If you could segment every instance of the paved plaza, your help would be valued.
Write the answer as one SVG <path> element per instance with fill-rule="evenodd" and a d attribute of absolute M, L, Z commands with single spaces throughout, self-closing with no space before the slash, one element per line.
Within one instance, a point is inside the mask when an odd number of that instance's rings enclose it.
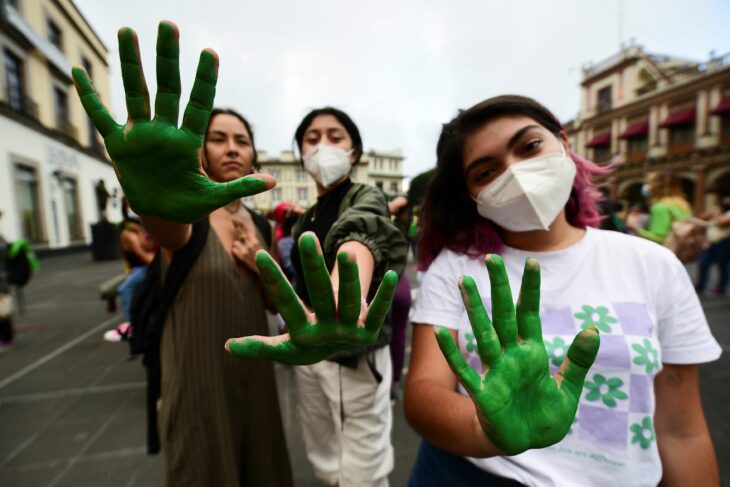
<path fill-rule="evenodd" d="M 0 355 L 0 484 L 11 486 L 156 486 L 164 484 L 162 457 L 146 455 L 145 431 L 146 425 L 144 372 L 139 360 L 130 360 L 127 345 L 102 341 L 102 333 L 121 322 L 121 315 L 107 313 L 98 296 L 98 285 L 121 271 L 121 261 L 94 263 L 87 252 L 43 259 L 41 272 L 24 292 L 25 311 L 17 320 L 17 339 L 14 348 Z M 730 386 L 730 298 L 703 298 L 703 303 L 714 334 L 723 347 L 724 354 L 721 360 L 702 368 L 702 392 L 705 409 L 716 446 L 725 486 L 730 484 Z M 277 367 L 281 404 L 294 476 L 298 486 L 318 486 L 305 457 L 295 406 L 296 396 L 292 370 L 287 367 Z M 395 416 L 393 438 L 396 454 L 396 467 L 390 478 L 392 486 L 405 486 L 420 441 L 404 420 L 401 401 L 394 405 Z"/>

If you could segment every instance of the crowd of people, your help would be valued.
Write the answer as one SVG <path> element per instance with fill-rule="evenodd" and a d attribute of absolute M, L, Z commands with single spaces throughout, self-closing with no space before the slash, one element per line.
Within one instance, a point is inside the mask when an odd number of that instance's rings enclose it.
<path fill-rule="evenodd" d="M 286 202 L 273 210 L 271 220 L 242 204 L 241 198 L 273 188 L 277 181 L 258 170 L 252 125 L 235 110 L 213 108 L 218 59 L 212 50 L 202 51 L 190 100 L 178 128 L 180 90 L 178 32 L 174 23 L 161 22 L 158 34 L 158 93 L 152 106 L 142 72 L 136 35 L 130 28 L 119 31 L 119 47 L 129 120 L 119 126 L 104 108 L 83 70 L 74 68 L 73 78 L 83 106 L 102 135 L 136 219 L 124 225 L 123 250 L 131 271 L 122 291 L 125 312 L 148 371 L 151 451 L 164 452 L 167 485 L 291 485 L 293 481 L 276 388 L 273 361 L 295 366 L 300 419 L 307 457 L 317 478 L 327 486 L 386 486 L 394 464 L 391 399 L 400 386 L 412 296 L 405 270 L 409 249 L 414 248 L 422 280 L 412 315 L 411 360 L 403 394 L 406 418 L 422 440 L 409 485 L 656 485 L 719 485 L 718 467 L 700 401 L 698 367 L 721 356 L 695 292 L 705 290 L 709 266 L 720 265 L 719 291 L 725 291 L 730 240 L 730 197 L 704 216 L 710 243 L 700 257 L 700 277 L 694 287 L 681 261 L 663 244 L 672 234 L 675 222 L 690 221 L 693 211 L 671 174 L 650 174 L 646 188 L 647 211 L 632 206 L 623 214 L 595 185 L 592 178 L 610 171 L 574 154 L 558 119 L 537 101 L 519 96 L 497 96 L 475 104 L 444 125 L 436 147 L 437 167 L 414 228 L 414 204 L 403 197 L 389 201 L 380 189 L 352 182 L 349 175 L 363 153 L 363 138 L 351 115 L 330 106 L 310 111 L 292 135 L 301 165 L 317 184 L 317 202 L 309 209 Z M 281 334 L 270 336 L 266 311 L 281 315 Z M 125 298 L 127 286 L 137 290 L 134 299 Z"/>

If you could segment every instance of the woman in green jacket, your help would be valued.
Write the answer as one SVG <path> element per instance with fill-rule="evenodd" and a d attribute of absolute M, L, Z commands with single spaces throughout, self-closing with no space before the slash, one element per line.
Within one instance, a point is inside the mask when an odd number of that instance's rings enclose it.
<path fill-rule="evenodd" d="M 296 368 L 303 431 L 308 457 L 318 478 L 328 485 L 387 485 L 387 476 L 393 466 L 393 451 L 390 439 L 392 416 L 390 407 L 391 361 L 387 345 L 390 338 L 390 321 L 389 316 L 383 324 L 379 337 L 372 345 L 337 353 L 322 362 Z M 392 224 L 384 193 L 376 187 L 351 182 L 349 177 L 352 166 L 358 162 L 363 152 L 362 140 L 358 128 L 347 114 L 335 108 L 325 107 L 311 112 L 303 119 L 296 131 L 295 138 L 304 168 L 315 179 L 318 195 L 317 203 L 303 215 L 293 229 L 292 234 L 297 241 L 304 232 L 314 232 L 322 244 L 323 254 L 334 288 L 338 281 L 337 253 L 346 252 L 357 262 L 363 303 L 372 299 L 387 270 L 391 269 L 401 274 L 406 263 L 407 245 L 402 233 Z M 297 295 L 309 306 L 312 297 L 304 284 L 302 263 L 296 247 L 292 253 Z"/>

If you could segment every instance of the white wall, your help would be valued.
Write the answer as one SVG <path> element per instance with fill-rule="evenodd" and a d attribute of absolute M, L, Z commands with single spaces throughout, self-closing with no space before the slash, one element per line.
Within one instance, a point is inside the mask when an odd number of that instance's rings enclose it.
<path fill-rule="evenodd" d="M 98 214 L 94 190 L 94 186 L 99 179 L 104 179 L 107 189 L 111 194 L 116 187 L 117 199 L 110 198 L 107 213 L 108 220 L 116 222 L 122 218 L 119 207 L 121 190 L 112 166 L 47 137 L 40 133 L 1 115 L 0 117 L 0 170 L 0 208 L 3 212 L 3 216 L 0 220 L 0 232 L 8 241 L 22 237 L 15 192 L 15 163 L 21 163 L 35 168 L 39 186 L 39 203 L 42 210 L 44 232 L 50 247 L 55 248 L 69 245 L 68 225 L 64 203 L 63 192 L 53 173 L 58 170 L 76 180 L 82 229 L 85 241 L 89 243 L 91 238 L 90 225 L 98 221 Z M 52 210 L 54 203 L 57 225 L 55 224 Z"/>

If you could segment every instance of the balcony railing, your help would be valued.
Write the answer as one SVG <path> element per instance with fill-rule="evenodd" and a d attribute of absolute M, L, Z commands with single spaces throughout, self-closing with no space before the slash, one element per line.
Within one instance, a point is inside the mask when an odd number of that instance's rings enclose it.
<path fill-rule="evenodd" d="M 670 83 L 676 83 L 691 79 L 701 75 L 727 67 L 730 63 L 730 53 L 727 53 L 721 56 L 713 57 L 709 60 L 705 62 L 692 66 L 686 68 L 673 73 L 669 77 Z"/>

